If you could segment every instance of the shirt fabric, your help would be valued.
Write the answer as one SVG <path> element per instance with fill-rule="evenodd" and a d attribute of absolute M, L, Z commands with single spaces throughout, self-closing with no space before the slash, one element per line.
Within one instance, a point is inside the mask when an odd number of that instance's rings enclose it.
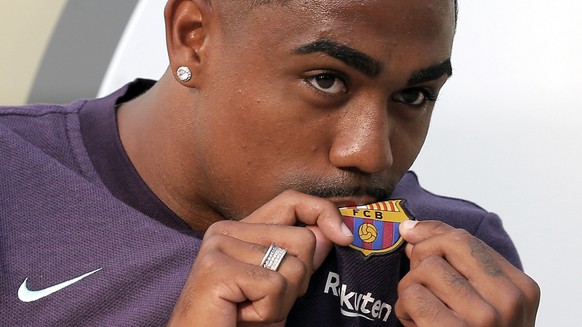
<path fill-rule="evenodd" d="M 77 101 L 67 105 L 38 104 L 20 107 L 0 107 L 0 271 L 0 326 L 163 326 L 168 320 L 198 252 L 203 232 L 193 230 L 153 194 L 132 165 L 120 141 L 116 120 L 116 105 L 137 97 L 153 85 L 154 81 L 136 80 L 106 98 Z M 353 249 L 336 246 L 320 269 L 312 276 L 308 293 L 297 301 L 287 321 L 287 326 L 400 326 L 392 310 L 397 296 L 397 284 L 408 269 L 408 261 L 402 249 L 389 254 L 366 256 Z M 421 187 L 415 174 L 410 172 L 404 176 L 391 197 L 406 200 L 406 208 L 417 220 L 438 219 L 454 227 L 462 228 L 484 241 L 520 269 L 521 264 L 514 246 L 497 216 L 468 201 L 434 195 Z M 19 290 L 43 290 L 80 276 L 84 278 L 53 293 L 28 303 L 19 298 Z"/>

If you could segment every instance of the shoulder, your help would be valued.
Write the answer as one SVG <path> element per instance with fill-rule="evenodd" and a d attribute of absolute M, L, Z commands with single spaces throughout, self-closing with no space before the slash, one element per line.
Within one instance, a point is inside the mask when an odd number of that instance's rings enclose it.
<path fill-rule="evenodd" d="M 86 101 L 82 100 L 67 105 L 53 104 L 35 104 L 23 106 L 9 107 L 0 107 L 0 126 L 6 134 L 9 131 L 33 143 L 37 141 L 50 139 L 47 134 L 53 135 L 66 130 L 67 122 L 69 116 L 76 116 L 79 110 Z"/>
<path fill-rule="evenodd" d="M 85 173 L 88 169 L 87 163 L 82 157 L 84 153 L 79 124 L 79 111 L 88 100 L 80 100 L 67 105 L 55 104 L 38 104 L 15 107 L 0 107 L 0 138 L 5 142 L 0 148 L 0 152 L 12 158 L 10 164 L 16 168 L 18 166 L 22 169 L 27 166 L 30 161 L 36 160 L 44 162 L 54 161 L 76 171 Z"/>
<path fill-rule="evenodd" d="M 418 220 L 432 220 L 436 219 L 441 220 L 454 227 L 459 227 L 467 229 L 474 228 L 490 213 L 474 203 L 466 200 L 450 197 L 435 194 L 426 190 L 420 185 L 418 177 L 414 172 L 407 172 L 398 185 L 392 197 L 402 198 L 406 200 L 406 207 L 413 215 Z"/>
<path fill-rule="evenodd" d="M 3 122 L 20 119 L 29 119 L 48 116 L 59 116 L 77 112 L 87 100 L 80 100 L 67 104 L 31 104 L 19 106 L 0 106 L 0 120 Z"/>
<path fill-rule="evenodd" d="M 393 198 L 401 198 L 405 200 L 405 207 L 413 215 L 416 220 L 439 220 L 453 227 L 463 229 L 482 240 L 502 255 L 516 266 L 521 268 L 521 263 L 514 245 L 504 228 L 500 217 L 496 214 L 486 210 L 471 201 L 450 197 L 435 194 L 424 189 L 420 184 L 417 175 L 413 172 L 408 172 L 402 179 L 393 194 Z"/>

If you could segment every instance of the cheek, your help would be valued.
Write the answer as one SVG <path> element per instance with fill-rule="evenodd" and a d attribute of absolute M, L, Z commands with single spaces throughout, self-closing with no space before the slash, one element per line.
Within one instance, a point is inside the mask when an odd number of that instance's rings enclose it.
<path fill-rule="evenodd" d="M 228 101 L 224 101 L 207 120 L 205 127 L 210 146 L 200 155 L 205 157 L 205 166 L 216 172 L 216 176 L 221 179 L 223 184 L 238 185 L 250 183 L 260 191 L 271 192 L 278 187 L 282 180 L 292 178 L 308 165 L 317 165 L 315 158 L 319 156 L 325 137 L 320 128 L 312 125 L 300 115 L 295 115 L 292 108 L 282 106 L 278 100 L 276 106 L 272 98 L 258 97 L 243 92 Z"/>
<path fill-rule="evenodd" d="M 249 165 L 267 165 L 271 162 L 292 163 L 295 156 L 303 156 L 311 153 L 313 147 L 320 148 L 325 141 L 325 131 L 318 119 L 295 99 L 290 97 L 271 85 L 258 85 L 252 89 L 240 90 L 233 97 L 222 104 L 212 119 L 220 132 L 221 142 L 247 159 Z"/>
<path fill-rule="evenodd" d="M 425 141 L 427 135 L 430 122 L 430 113 L 427 114 L 412 124 L 401 124 L 395 127 L 391 136 L 391 144 L 396 168 L 401 171 L 405 171 L 409 169 L 417 157 Z"/>

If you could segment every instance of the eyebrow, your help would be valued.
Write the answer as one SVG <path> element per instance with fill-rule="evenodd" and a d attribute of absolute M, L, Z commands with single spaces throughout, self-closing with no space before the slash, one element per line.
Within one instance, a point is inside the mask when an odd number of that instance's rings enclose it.
<path fill-rule="evenodd" d="M 444 75 L 447 75 L 448 77 L 452 76 L 452 67 L 451 63 L 450 58 L 440 63 L 426 68 L 413 73 L 407 83 L 409 86 L 435 80 L 439 78 Z"/>
<path fill-rule="evenodd" d="M 362 52 L 340 43 L 326 39 L 320 39 L 301 46 L 295 49 L 294 53 L 301 54 L 306 54 L 322 52 L 341 61 L 351 67 L 370 77 L 376 77 L 383 71 L 383 64 L 379 61 Z M 407 83 L 409 85 L 414 85 L 438 79 L 443 75 L 452 76 L 452 66 L 450 58 L 438 64 L 425 68 L 413 73 Z"/>
<path fill-rule="evenodd" d="M 383 69 L 383 66 L 381 62 L 363 53 L 348 46 L 326 39 L 320 39 L 301 46 L 295 49 L 294 53 L 301 54 L 307 54 L 321 52 L 339 60 L 351 67 L 370 77 L 375 77 L 380 74 Z"/>

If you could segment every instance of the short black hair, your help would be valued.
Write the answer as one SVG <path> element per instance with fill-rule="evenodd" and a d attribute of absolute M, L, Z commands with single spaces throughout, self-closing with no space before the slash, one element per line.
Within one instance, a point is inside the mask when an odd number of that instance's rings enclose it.
<path fill-rule="evenodd" d="M 284 6 L 289 4 L 292 0 L 251 0 L 251 8 L 260 7 L 258 6 L 273 4 L 280 5 Z M 457 22 L 458 16 L 458 0 L 453 0 L 454 5 L 455 23 Z"/>
<path fill-rule="evenodd" d="M 230 26 L 234 30 L 238 22 L 248 15 L 249 12 L 256 8 L 266 5 L 271 5 L 288 6 L 297 0 L 221 0 L 219 1 L 207 0 L 210 4 L 220 8 L 219 11 L 223 19 L 224 26 Z M 458 16 L 458 0 L 453 0 L 454 9 L 455 30 Z"/>

